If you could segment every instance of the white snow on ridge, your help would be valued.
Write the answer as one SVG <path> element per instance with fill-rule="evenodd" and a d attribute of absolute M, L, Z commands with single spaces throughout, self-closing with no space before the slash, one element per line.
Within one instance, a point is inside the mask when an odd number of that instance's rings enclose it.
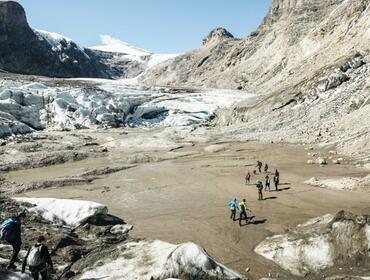
<path fill-rule="evenodd" d="M 56 51 L 60 51 L 63 49 L 62 42 L 65 42 L 67 45 L 67 47 L 70 47 L 72 42 L 74 44 L 73 40 L 57 33 L 40 30 L 33 29 L 34 33 L 38 36 L 39 40 L 45 40 L 51 45 L 53 50 Z M 84 50 L 76 44 L 77 47 L 82 51 Z"/>
<path fill-rule="evenodd" d="M 123 245 L 118 249 L 123 254 L 114 260 L 108 259 L 98 261 L 104 265 L 92 265 L 96 269 L 89 270 L 84 272 L 80 279 L 82 280 L 93 279 L 139 279 L 143 280 L 156 279 L 169 279 L 180 276 L 182 272 L 194 276 L 209 276 L 218 277 L 218 279 L 241 279 L 239 274 L 214 261 L 202 248 L 191 242 L 179 245 L 175 245 L 157 240 L 153 241 L 140 241 L 130 242 Z"/>
<path fill-rule="evenodd" d="M 98 214 L 105 214 L 109 211 L 106 206 L 101 204 L 89 201 L 74 200 L 66 199 L 44 198 L 34 198 L 21 197 L 17 198 L 12 198 L 19 202 L 24 202 L 36 205 L 28 210 L 32 211 L 37 212 L 45 219 L 54 222 L 61 222 L 64 224 L 71 226 L 76 226 L 85 219 L 93 215 Z"/>
<path fill-rule="evenodd" d="M 121 53 L 138 57 L 147 56 L 151 54 L 152 53 L 144 49 L 139 48 L 132 46 L 127 43 L 120 40 L 116 38 L 114 38 L 109 35 L 100 35 L 101 40 L 103 44 L 102 46 L 94 46 L 89 48 L 102 51 L 111 52 Z"/>
<path fill-rule="evenodd" d="M 155 66 L 160 63 L 178 56 L 178 54 L 155 54 L 147 50 L 140 48 L 138 48 L 120 40 L 109 35 L 100 35 L 101 40 L 103 45 L 90 47 L 90 49 L 102 51 L 107 52 L 119 53 L 123 55 L 128 59 L 141 62 L 147 64 L 147 68 L 149 69 Z"/>

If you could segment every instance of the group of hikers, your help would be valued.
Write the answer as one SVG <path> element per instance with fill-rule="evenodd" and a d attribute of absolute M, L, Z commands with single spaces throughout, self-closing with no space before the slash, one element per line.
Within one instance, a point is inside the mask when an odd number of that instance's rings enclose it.
<path fill-rule="evenodd" d="M 270 177 L 268 174 L 268 170 L 269 168 L 267 163 L 265 163 L 264 170 L 266 174 L 265 179 L 265 191 L 271 191 L 271 184 Z M 276 168 L 273 178 L 274 185 L 275 187 L 275 191 L 279 191 L 280 175 L 279 171 Z M 263 188 L 264 188 L 262 180 L 258 180 L 256 184 L 256 185 L 258 192 L 258 200 L 263 200 Z M 246 174 L 245 178 L 245 182 L 248 186 L 250 184 L 251 176 L 251 175 L 249 171 L 247 171 Z M 259 174 L 262 174 L 262 168 L 263 164 L 261 161 L 257 161 L 257 163 L 256 167 L 258 167 Z M 257 175 L 257 173 L 256 169 L 252 172 Z"/>
<path fill-rule="evenodd" d="M 48 248 L 45 244 L 46 244 L 46 239 L 44 236 L 40 236 L 35 240 L 35 244 L 29 248 L 24 258 L 22 268 L 22 273 L 24 273 L 27 266 L 34 280 L 38 280 L 40 275 L 42 280 L 48 279 L 48 270 L 53 271 L 53 265 Z M 9 263 L 6 269 L 17 269 L 15 264 L 18 259 L 18 255 L 20 251 L 22 243 L 21 234 L 21 220 L 25 215 L 24 211 L 22 213 L 13 216 L 3 222 L 1 226 L 0 233 L 1 240 L 7 243 L 12 246 L 13 252 Z"/>
<path fill-rule="evenodd" d="M 243 199 L 239 204 L 237 198 L 234 198 L 229 201 L 229 203 L 231 214 L 230 218 L 236 221 L 236 212 L 239 211 L 239 224 L 241 227 L 243 218 L 248 224 L 247 211 L 251 211 L 247 207 L 246 203 L 246 199 Z M 264 200 L 263 195 L 263 188 L 266 191 L 264 192 L 271 191 L 271 186 L 270 177 L 268 173 L 269 167 L 267 163 L 265 163 L 264 168 L 264 172 L 266 173 L 265 180 L 265 188 L 262 181 L 258 180 L 256 184 L 256 187 L 258 191 L 258 201 Z M 276 169 L 274 173 L 273 180 L 275 188 L 275 191 L 279 191 L 280 175 L 279 171 Z M 245 177 L 245 184 L 249 185 L 251 181 L 251 173 L 247 170 Z M 257 161 L 257 166 L 259 174 L 262 174 L 262 170 L 263 164 L 261 161 Z M 253 174 L 257 176 L 257 171 L 253 169 Z"/>

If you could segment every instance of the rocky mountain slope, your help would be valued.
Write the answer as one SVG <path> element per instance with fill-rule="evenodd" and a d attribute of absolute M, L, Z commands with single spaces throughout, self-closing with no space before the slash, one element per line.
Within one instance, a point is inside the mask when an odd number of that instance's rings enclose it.
<path fill-rule="evenodd" d="M 359 52 L 368 50 L 367 40 L 370 35 L 368 31 L 369 23 L 369 2 L 365 0 L 354 1 L 334 0 L 327 1 L 273 0 L 268 14 L 258 29 L 244 39 L 237 40 L 226 30 L 219 29 L 213 30 L 203 41 L 204 45 L 199 49 L 187 53 L 155 69 L 145 77 L 144 82 L 165 85 L 184 84 L 209 87 L 230 88 L 238 88 L 260 93 L 277 92 L 311 78 L 316 77 L 316 71 L 321 71 L 336 65 L 341 61 Z M 209 40 L 210 35 L 213 39 Z"/>
<path fill-rule="evenodd" d="M 107 48 L 85 48 L 80 46 L 68 38 L 58 34 L 39 30 L 35 30 L 30 27 L 27 21 L 26 14 L 22 6 L 18 3 L 14 1 L 0 1 L 0 70 L 15 73 L 67 78 L 76 77 L 103 78 L 133 78 L 144 72 L 148 67 L 174 56 L 160 56 L 149 53 L 144 53 L 139 57 L 134 57 L 128 53 Z M 157 62 L 150 64 L 150 60 Z"/>
<path fill-rule="evenodd" d="M 35 31 L 31 29 L 27 22 L 25 12 L 22 6 L 16 2 L 10 1 L 0 1 L 0 68 L 6 71 L 25 74 L 32 74 L 59 77 L 76 77 L 80 76 L 87 77 L 102 77 L 106 78 L 110 77 L 109 71 L 108 67 L 101 63 L 95 53 L 81 48 L 72 41 L 58 35 L 44 32 Z"/>
<path fill-rule="evenodd" d="M 150 84 L 175 85 L 181 84 L 205 87 L 237 88 L 245 91 L 245 98 L 230 109 L 218 112 L 217 124 L 229 135 L 235 136 L 243 140 L 252 140 L 282 142 L 336 144 L 344 154 L 357 155 L 362 161 L 368 161 L 369 147 L 368 140 L 370 133 L 369 124 L 366 120 L 370 110 L 369 101 L 369 74 L 370 4 L 368 0 L 351 1 L 339 0 L 321 1 L 273 0 L 268 14 L 259 28 L 245 39 L 237 40 L 224 31 L 212 32 L 216 34 L 212 40 L 205 39 L 203 47 L 185 54 L 154 68 L 143 78 L 143 82 Z M 257 94 L 258 98 L 249 98 L 250 93 Z"/>

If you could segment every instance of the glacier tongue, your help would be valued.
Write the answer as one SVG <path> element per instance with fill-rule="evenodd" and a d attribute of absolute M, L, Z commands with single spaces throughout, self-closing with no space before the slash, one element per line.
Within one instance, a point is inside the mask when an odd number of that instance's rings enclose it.
<path fill-rule="evenodd" d="M 162 126 L 181 126 L 205 123 L 217 108 L 228 107 L 241 98 L 240 91 L 203 91 L 160 88 L 143 88 L 127 84 L 124 80 L 115 81 L 98 79 L 78 80 L 57 80 L 41 79 L 36 81 L 20 80 L 0 80 L 0 137 L 20 133 L 27 133 L 36 130 L 48 129 L 53 130 L 67 130 L 84 128 L 115 127 L 128 126 L 132 127 L 161 125 Z"/>

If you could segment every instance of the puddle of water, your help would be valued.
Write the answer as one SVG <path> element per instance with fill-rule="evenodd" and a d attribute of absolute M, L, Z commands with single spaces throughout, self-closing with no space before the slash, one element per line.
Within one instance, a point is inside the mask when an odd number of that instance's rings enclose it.
<path fill-rule="evenodd" d="M 10 181 L 18 183 L 29 183 L 43 180 L 42 181 L 54 179 L 60 177 L 77 176 L 86 171 L 90 169 L 93 169 L 105 167 L 111 165 L 111 160 L 105 156 L 101 158 L 89 158 L 79 161 L 73 162 L 69 162 L 62 164 L 49 166 L 45 167 L 22 170 L 11 171 L 5 174 L 5 178 Z"/>

